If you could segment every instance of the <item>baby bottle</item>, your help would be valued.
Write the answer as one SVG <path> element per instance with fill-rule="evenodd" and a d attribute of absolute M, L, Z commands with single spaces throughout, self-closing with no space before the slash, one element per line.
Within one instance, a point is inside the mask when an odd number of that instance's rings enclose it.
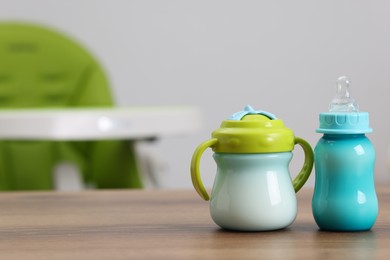
<path fill-rule="evenodd" d="M 337 81 L 337 92 L 329 107 L 329 112 L 319 114 L 320 125 L 316 132 L 323 133 L 323 137 L 318 141 L 314 151 L 315 161 L 315 187 L 312 202 L 312 209 L 315 220 L 320 229 L 338 231 L 357 231 L 368 230 L 374 225 L 378 212 L 378 203 L 374 183 L 374 174 L 375 152 L 373 146 L 365 134 L 373 131 L 369 126 L 369 116 L 367 112 L 359 112 L 357 104 L 350 95 L 349 80 L 345 77 L 340 77 Z"/>
<path fill-rule="evenodd" d="M 211 216 L 215 223 L 221 227 L 226 229 L 244 231 L 261 231 L 285 228 L 293 222 L 297 213 L 297 205 L 295 193 L 302 187 L 310 175 L 313 165 L 313 151 L 309 144 L 301 138 L 295 137 L 292 130 L 285 127 L 282 120 L 278 119 L 272 114 L 265 111 L 256 111 L 248 105 L 244 111 L 237 112 L 228 119 L 223 121 L 220 128 L 214 131 L 211 139 L 200 144 L 193 154 L 191 165 L 192 182 L 196 190 L 203 199 L 210 200 L 210 210 Z M 210 146 L 214 152 L 213 157 L 217 165 L 217 171 L 210 198 L 200 178 L 199 165 L 202 154 Z M 304 149 L 305 159 L 302 169 L 292 182 L 288 167 L 292 158 L 292 154 L 295 144 L 299 144 Z"/>

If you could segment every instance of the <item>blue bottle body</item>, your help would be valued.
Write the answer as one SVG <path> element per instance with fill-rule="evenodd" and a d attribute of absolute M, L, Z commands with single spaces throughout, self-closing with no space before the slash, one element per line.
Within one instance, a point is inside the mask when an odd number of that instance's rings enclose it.
<path fill-rule="evenodd" d="M 374 224 L 376 220 L 378 212 L 378 202 L 375 190 L 374 177 L 375 151 L 373 146 L 368 138 L 363 134 L 324 134 L 317 144 L 314 152 L 316 176 L 314 193 L 312 201 L 312 205 L 313 215 L 318 226 L 323 230 L 344 231 L 356 231 L 369 230 Z"/>

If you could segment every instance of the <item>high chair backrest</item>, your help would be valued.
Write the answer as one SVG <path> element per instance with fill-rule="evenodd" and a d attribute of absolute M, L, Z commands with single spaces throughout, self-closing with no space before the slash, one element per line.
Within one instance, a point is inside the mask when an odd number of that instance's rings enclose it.
<path fill-rule="evenodd" d="M 90 53 L 76 42 L 63 34 L 43 26 L 17 22 L 1 22 L 0 27 L 0 109 L 35 108 L 100 107 L 112 107 L 114 104 L 106 77 L 101 67 Z M 117 141 L 54 142 L 49 140 L 35 141 L 13 141 L 0 141 L 0 190 L 27 190 L 36 189 L 40 190 L 53 189 L 53 170 L 58 162 L 69 161 L 77 165 L 81 169 L 83 181 L 98 188 L 112 188 L 141 187 L 135 157 L 134 147 L 131 142 Z"/>

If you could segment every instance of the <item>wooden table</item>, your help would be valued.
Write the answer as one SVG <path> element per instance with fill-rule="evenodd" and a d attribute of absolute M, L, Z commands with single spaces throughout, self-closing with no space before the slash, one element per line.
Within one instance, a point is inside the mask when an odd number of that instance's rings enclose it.
<path fill-rule="evenodd" d="M 298 193 L 299 212 L 296 221 L 287 229 L 269 232 L 231 232 L 222 230 L 213 223 L 209 215 L 208 204 L 200 199 L 195 191 L 145 190 L 110 191 L 88 191 L 73 193 L 49 192 L 0 193 L 0 259 L 120 259 L 297 259 L 390 259 L 390 187 L 381 187 L 377 189 L 380 203 L 380 214 L 372 231 L 351 233 L 343 233 L 319 231 L 311 214 L 310 202 L 312 191 L 307 189 Z"/>

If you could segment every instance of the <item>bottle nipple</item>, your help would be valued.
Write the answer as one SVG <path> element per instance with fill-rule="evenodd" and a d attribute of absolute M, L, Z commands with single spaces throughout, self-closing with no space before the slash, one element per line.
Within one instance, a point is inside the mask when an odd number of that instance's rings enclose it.
<path fill-rule="evenodd" d="M 337 84 L 337 88 L 335 97 L 333 99 L 329 105 L 329 111 L 332 112 L 358 112 L 359 108 L 358 109 L 358 105 L 355 100 L 351 97 L 350 92 L 350 82 L 348 78 L 344 76 L 338 78 L 336 82 Z"/>

